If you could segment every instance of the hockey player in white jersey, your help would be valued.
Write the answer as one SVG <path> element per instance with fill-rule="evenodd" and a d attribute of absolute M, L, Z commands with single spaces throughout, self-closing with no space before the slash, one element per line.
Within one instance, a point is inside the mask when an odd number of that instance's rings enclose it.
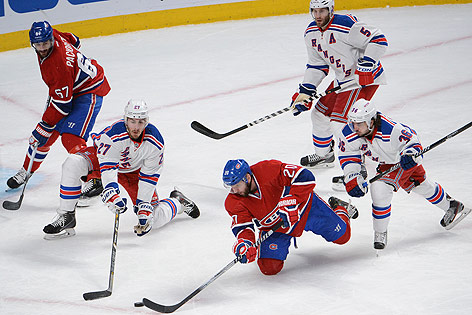
<path fill-rule="evenodd" d="M 364 99 L 360 99 L 354 103 L 348 114 L 349 122 L 342 130 L 338 145 L 339 153 L 339 160 L 344 173 L 345 188 L 348 194 L 354 197 L 362 197 L 368 192 L 368 185 L 364 178 L 360 175 L 362 156 L 368 157 L 379 164 L 376 170 L 380 173 L 389 169 L 395 164 L 400 163 L 401 167 L 385 175 L 370 185 L 374 234 L 374 249 L 384 249 L 387 243 L 387 230 L 391 213 L 391 203 L 393 195 L 400 187 L 409 193 L 414 192 L 424 197 L 429 202 L 445 211 L 445 214 L 439 223 L 448 230 L 464 218 L 471 210 L 447 194 L 440 184 L 429 180 L 421 163 L 422 157 L 415 157 L 415 154 L 421 151 L 422 147 L 416 132 L 408 126 L 394 121 L 388 117 L 377 111 L 373 103 Z"/>
<path fill-rule="evenodd" d="M 388 44 L 384 35 L 377 27 L 365 24 L 352 15 L 348 14 L 334 14 L 334 0 L 310 0 L 310 12 L 314 19 L 309 25 L 305 32 L 305 42 L 308 53 L 308 61 L 303 81 L 292 98 L 292 109 L 295 116 L 312 108 L 312 101 L 311 97 L 315 95 L 318 87 L 331 69 L 335 77 L 327 89 L 340 86 L 340 90 L 320 98 L 311 112 L 312 126 L 312 136 L 315 153 L 301 158 L 300 164 L 309 167 L 333 167 L 335 159 L 334 150 L 333 133 L 335 138 L 347 121 L 347 114 L 350 108 L 355 101 L 362 98 L 370 100 L 380 85 L 386 83 L 384 72 L 380 59 L 386 51 Z"/>
<path fill-rule="evenodd" d="M 156 187 L 164 161 L 164 140 L 157 128 L 149 122 L 148 109 L 146 103 L 142 100 L 130 100 L 125 108 L 124 118 L 107 127 L 98 134 L 91 134 L 95 146 L 76 154 L 70 155 L 64 163 L 60 189 L 60 206 L 55 220 L 43 229 L 46 239 L 60 238 L 75 235 L 75 209 L 81 193 L 80 177 L 87 174 L 92 170 L 100 170 L 104 189 L 101 195 L 102 201 L 106 203 L 111 211 L 123 213 L 129 207 L 133 208 L 139 223 L 134 227 L 134 231 L 139 237 L 147 234 L 153 227 L 157 228 L 171 221 L 178 214 L 184 212 L 193 218 L 199 217 L 200 211 L 193 201 L 189 199 L 176 189 L 172 191 L 169 198 L 159 200 L 157 194 Z M 132 202 L 131 206 L 120 192 L 119 184 L 126 190 Z M 93 159 L 93 155 L 97 155 L 99 164 Z"/>

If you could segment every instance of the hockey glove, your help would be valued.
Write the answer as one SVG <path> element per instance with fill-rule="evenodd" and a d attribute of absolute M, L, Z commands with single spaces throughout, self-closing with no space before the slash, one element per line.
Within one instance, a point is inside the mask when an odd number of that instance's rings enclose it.
<path fill-rule="evenodd" d="M 42 121 L 38 123 L 36 127 L 33 131 L 31 136 L 29 140 L 29 144 L 33 146 L 36 145 L 39 147 L 41 147 L 45 145 L 52 133 L 55 127 L 56 126 L 51 126 L 46 123 L 46 122 Z"/>
<path fill-rule="evenodd" d="M 152 229 L 153 219 L 153 215 L 154 207 L 148 202 L 141 202 L 134 208 L 138 210 L 137 211 L 136 213 L 138 217 L 138 220 L 139 224 L 134 227 L 134 231 L 137 235 L 138 236 L 142 236 L 148 233 Z"/>
<path fill-rule="evenodd" d="M 345 176 L 344 180 L 345 184 L 345 187 L 348 194 L 353 197 L 361 197 L 365 195 L 367 193 L 368 189 L 368 184 L 361 175 L 360 173 L 352 173 L 350 174 Z"/>
<path fill-rule="evenodd" d="M 418 165 L 418 161 L 419 157 L 414 157 L 417 152 L 416 150 L 409 148 L 411 149 L 407 149 L 402 152 L 401 151 L 400 162 L 401 169 L 408 170 Z"/>
<path fill-rule="evenodd" d="M 233 246 L 233 251 L 237 257 L 241 257 L 242 258 L 238 261 L 243 264 L 254 262 L 257 255 L 257 250 L 253 243 L 252 242 L 248 240 L 238 239 L 236 243 Z"/>
<path fill-rule="evenodd" d="M 282 228 L 289 230 L 298 222 L 300 218 L 298 208 L 297 201 L 295 197 L 291 196 L 287 196 L 280 199 L 277 206 L 277 212 L 284 223 Z"/>
<path fill-rule="evenodd" d="M 313 102 L 313 98 L 316 94 L 316 87 L 312 85 L 308 84 L 300 84 L 299 88 L 299 92 L 295 93 L 292 97 L 291 107 L 294 116 L 298 116 L 301 112 L 310 110 L 312 106 Z"/>
<path fill-rule="evenodd" d="M 127 209 L 126 202 L 126 198 L 121 198 L 119 194 L 119 190 L 117 188 L 113 187 L 108 187 L 102 191 L 101 197 L 103 202 L 103 203 L 107 204 L 109 210 L 113 212 L 114 213 L 119 212 L 120 214 L 125 212 Z"/>
<path fill-rule="evenodd" d="M 368 57 L 364 57 L 364 58 L 358 60 L 357 69 L 356 67 L 355 73 L 355 77 L 356 81 L 359 85 L 364 86 L 371 84 L 374 82 L 373 68 L 374 68 L 375 62 L 374 60 Z"/>

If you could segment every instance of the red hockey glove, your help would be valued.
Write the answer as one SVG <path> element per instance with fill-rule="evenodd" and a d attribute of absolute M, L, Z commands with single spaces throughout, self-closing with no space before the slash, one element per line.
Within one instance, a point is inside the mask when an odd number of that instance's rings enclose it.
<path fill-rule="evenodd" d="M 368 189 L 368 184 L 361 175 L 360 173 L 352 173 L 344 177 L 345 186 L 346 190 L 350 196 L 355 197 L 361 197 L 365 195 L 367 193 Z"/>
<path fill-rule="evenodd" d="M 373 69 L 374 67 L 374 60 L 370 58 L 366 57 L 363 59 L 359 59 L 358 62 L 357 67 L 355 71 L 355 78 L 358 84 L 362 86 L 365 86 L 373 83 L 374 81 Z"/>
<path fill-rule="evenodd" d="M 55 126 L 51 126 L 46 123 L 46 122 L 42 121 L 38 123 L 36 127 L 33 131 L 31 136 L 29 140 L 29 144 L 32 145 L 36 145 L 36 143 L 38 147 L 44 146 L 48 140 L 50 136 L 51 136 Z"/>
<path fill-rule="evenodd" d="M 236 243 L 233 246 L 233 251 L 237 257 L 241 257 L 240 262 L 244 264 L 254 262 L 257 255 L 257 249 L 252 242 L 248 240 L 238 239 Z"/>
<path fill-rule="evenodd" d="M 298 206 L 296 198 L 292 196 L 287 196 L 280 199 L 277 208 L 277 212 L 284 223 L 283 228 L 289 230 L 298 222 L 300 218 Z"/>

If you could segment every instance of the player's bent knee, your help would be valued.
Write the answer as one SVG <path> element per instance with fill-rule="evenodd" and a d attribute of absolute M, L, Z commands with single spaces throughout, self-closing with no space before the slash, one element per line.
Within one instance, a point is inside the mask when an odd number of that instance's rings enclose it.
<path fill-rule="evenodd" d="M 261 258 L 257 261 L 260 271 L 265 275 L 275 275 L 281 271 L 283 267 L 285 261 L 276 259 L 268 258 Z"/>
<path fill-rule="evenodd" d="M 85 140 L 82 138 L 76 135 L 68 133 L 63 133 L 61 136 L 61 140 L 64 147 L 68 152 L 68 153 L 73 154 L 79 151 L 87 146 Z"/>
<path fill-rule="evenodd" d="M 339 238 L 336 240 L 332 242 L 339 245 L 342 245 L 346 243 L 350 240 L 351 234 L 350 225 L 348 224 L 346 228 L 346 230 L 344 234 Z"/>

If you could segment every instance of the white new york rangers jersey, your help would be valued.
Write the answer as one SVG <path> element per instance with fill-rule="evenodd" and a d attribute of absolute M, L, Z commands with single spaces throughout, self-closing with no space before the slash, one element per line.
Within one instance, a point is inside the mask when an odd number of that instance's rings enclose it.
<path fill-rule="evenodd" d="M 118 183 L 117 176 L 118 173 L 127 173 L 139 170 L 138 199 L 148 201 L 150 201 L 155 190 L 156 185 L 160 176 L 160 172 L 163 165 L 164 151 L 164 141 L 162 136 L 156 127 L 149 123 L 144 130 L 144 134 L 140 142 L 133 141 L 129 136 L 127 132 L 124 120 L 121 120 L 106 128 L 99 133 L 91 135 L 95 146 L 97 150 L 97 156 L 99 161 L 102 180 L 104 188 L 111 183 Z"/>
<path fill-rule="evenodd" d="M 318 86 L 327 74 L 330 68 L 334 71 L 335 77 L 335 86 L 351 80 L 351 82 L 345 84 L 340 91 L 344 91 L 361 87 L 354 81 L 354 73 L 357 67 L 358 59 L 365 56 L 370 58 L 377 62 L 374 68 L 374 85 L 386 83 L 384 72 L 380 59 L 385 52 L 388 45 L 387 41 L 383 33 L 377 28 L 358 21 L 356 17 L 348 14 L 344 15 L 334 14 L 325 31 L 321 31 L 317 26 L 314 20 L 305 31 L 305 42 L 308 53 L 308 63 L 303 82 Z"/>
<path fill-rule="evenodd" d="M 374 161 L 383 164 L 397 164 L 400 160 L 400 153 L 405 150 L 411 148 L 419 152 L 422 148 L 416 132 L 408 126 L 396 122 L 381 113 L 380 116 L 381 122 L 379 128 L 375 127 L 372 135 L 367 138 L 358 136 L 352 128 L 350 124 L 346 124 L 338 141 L 339 147 L 339 160 L 344 173 L 347 174 L 360 171 L 361 155 L 371 158 Z"/>

